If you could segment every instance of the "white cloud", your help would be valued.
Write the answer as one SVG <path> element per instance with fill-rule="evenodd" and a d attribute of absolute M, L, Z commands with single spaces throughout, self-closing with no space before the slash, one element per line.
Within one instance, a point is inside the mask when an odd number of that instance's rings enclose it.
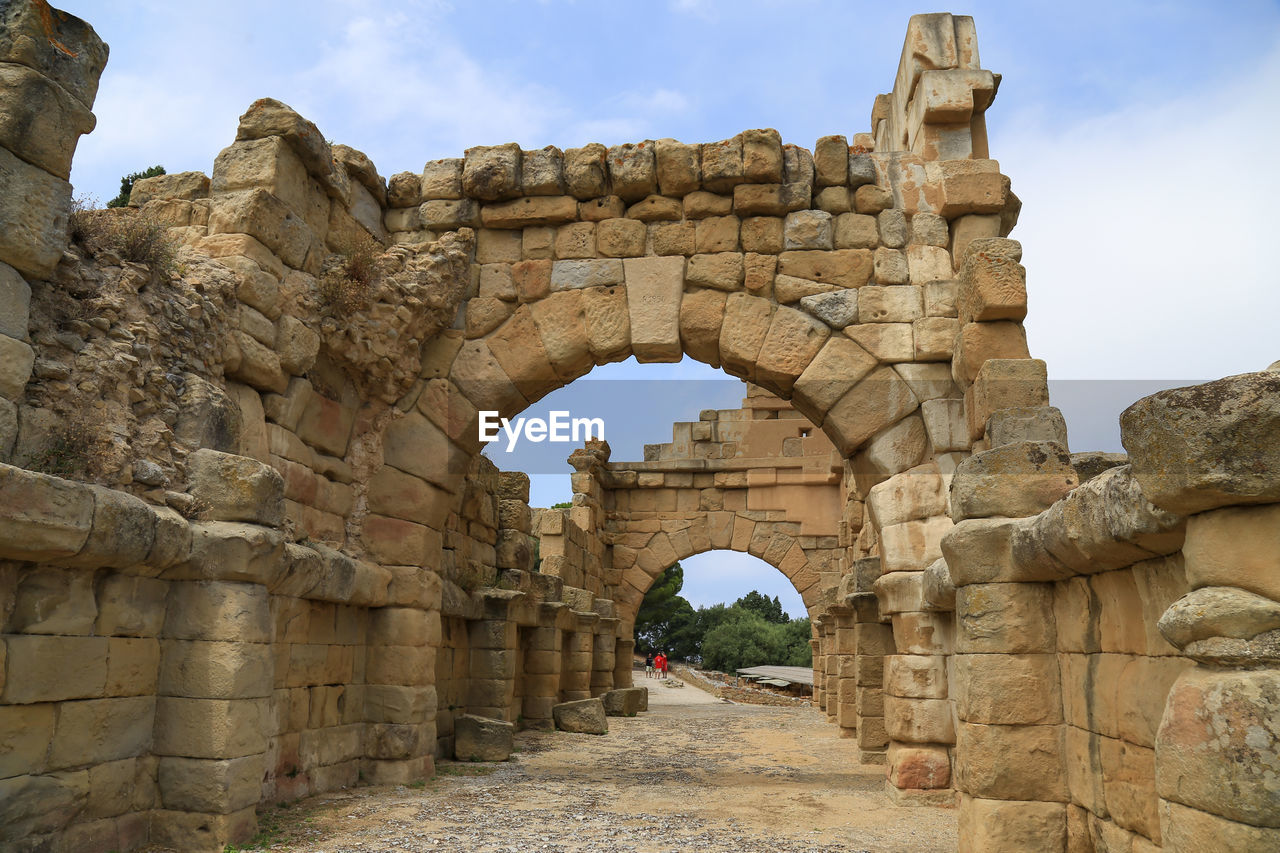
<path fill-rule="evenodd" d="M 1013 236 L 1023 242 L 1030 303 L 1027 325 L 1032 354 L 1048 360 L 1051 378 L 1195 379 L 1261 369 L 1280 356 L 1274 322 L 1280 307 L 1274 253 L 1274 205 L 1280 189 L 1273 144 L 1280 132 L 1280 116 L 1272 107 L 1280 79 L 1280 43 L 1263 62 L 1239 77 L 1159 102 L 1138 103 L 1067 127 L 1054 127 L 1044 113 L 1011 117 L 992 138 L 992 149 L 1025 205 Z"/>

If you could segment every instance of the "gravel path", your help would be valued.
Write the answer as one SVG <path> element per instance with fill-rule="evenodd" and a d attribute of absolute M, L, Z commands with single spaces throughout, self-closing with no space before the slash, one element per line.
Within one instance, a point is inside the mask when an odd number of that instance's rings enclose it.
<path fill-rule="evenodd" d="M 954 810 L 895 807 L 884 793 L 883 767 L 858 767 L 856 746 L 813 709 L 728 704 L 690 686 L 677 690 L 637 679 L 651 688 L 650 711 L 635 718 L 610 718 L 610 733 L 602 737 L 526 731 L 517 735 L 517 752 L 509 762 L 484 766 L 440 761 L 437 778 L 423 787 L 363 788 L 320 796 L 264 817 L 264 824 L 280 827 L 265 849 L 317 853 L 363 853 L 391 851 L 662 853 L 669 851 L 803 853 L 923 853 L 956 849 L 956 823 Z"/>

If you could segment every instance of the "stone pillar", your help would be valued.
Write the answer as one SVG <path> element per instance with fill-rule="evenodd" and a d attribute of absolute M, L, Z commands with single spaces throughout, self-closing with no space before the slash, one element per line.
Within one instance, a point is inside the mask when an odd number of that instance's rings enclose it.
<path fill-rule="evenodd" d="M 1163 849 L 1179 853 L 1215 849 L 1255 853 L 1280 849 L 1280 609 L 1280 373 L 1275 368 L 1186 388 L 1163 391 L 1138 401 L 1121 415 L 1122 442 L 1130 454 L 1132 471 L 1148 501 L 1163 510 L 1187 516 L 1183 553 L 1187 582 L 1192 591 L 1169 607 L 1158 623 L 1164 638 L 1198 664 L 1180 676 L 1168 695 L 1155 746 L 1155 768 Z"/>
<path fill-rule="evenodd" d="M 857 723 L 855 662 L 856 652 L 855 624 L 852 608 L 844 605 L 831 607 L 830 614 L 835 623 L 835 639 L 833 653 L 837 660 L 835 674 L 827 684 L 829 692 L 828 703 L 835 702 L 835 720 L 842 730 L 842 735 L 856 733 Z"/>
<path fill-rule="evenodd" d="M 595 599 L 593 603 L 594 609 L 600 616 L 595 627 L 592 654 L 592 669 L 590 687 L 592 696 L 600 696 L 614 688 L 615 652 L 615 640 L 619 620 L 613 617 L 613 602 L 605 599 Z"/>
<path fill-rule="evenodd" d="M 852 669 L 857 715 L 857 736 L 860 753 L 860 762 L 866 764 L 884 764 L 888 737 L 886 730 L 883 694 L 884 657 L 891 651 L 893 641 L 890 626 L 881 622 L 876 595 L 870 592 L 860 592 L 845 596 L 854 613 L 854 643 L 857 654 L 845 665 Z"/>
<path fill-rule="evenodd" d="M 599 617 L 596 613 L 574 612 L 572 629 L 566 632 L 563 640 L 560 691 L 561 702 L 592 698 L 591 681 L 593 665 L 594 627 Z"/>
<path fill-rule="evenodd" d="M 524 727 L 536 729 L 553 729 L 552 708 L 558 701 L 560 689 L 563 633 L 555 624 L 557 610 L 562 608 L 544 603 L 540 609 L 540 622 L 544 623 L 527 631 L 527 642 L 524 653 L 523 693 L 521 712 Z"/>
<path fill-rule="evenodd" d="M 367 720 L 364 740 L 365 758 L 360 769 L 369 784 L 403 784 L 433 775 L 436 735 L 435 668 L 441 637 L 440 612 L 407 607 L 383 607 L 370 610 L 368 642 L 366 649 L 366 675 L 365 702 Z"/>
<path fill-rule="evenodd" d="M 634 672 L 633 660 L 635 640 L 629 639 L 615 639 L 614 666 L 614 689 L 623 688 L 634 686 L 633 676 Z"/>
<path fill-rule="evenodd" d="M 0 182 L 0 462 L 8 462 L 17 437 L 19 407 L 34 364 L 34 352 L 29 343 L 28 324 L 31 289 L 27 282 L 49 280 L 67 245 L 72 188 L 68 180 L 78 137 L 93 130 L 96 120 L 91 111 L 108 49 L 86 22 L 34 0 L 14 0 L 0 10 Z"/>
<path fill-rule="evenodd" d="M 161 645 L 161 666 L 153 746 L 157 757 L 161 808 L 153 812 L 151 840 L 187 849 L 220 850 L 227 842 L 251 838 L 257 827 L 255 808 L 260 798 L 269 737 L 274 730 L 272 702 L 273 670 L 271 618 L 267 588 L 261 584 L 215 581 L 175 582 L 170 590 Z"/>
<path fill-rule="evenodd" d="M 518 631 L 516 623 L 507 617 L 511 600 L 524 594 L 487 588 L 483 593 L 484 618 L 469 623 L 470 682 L 468 692 L 468 713 L 514 723 L 518 711 L 514 704 Z"/>

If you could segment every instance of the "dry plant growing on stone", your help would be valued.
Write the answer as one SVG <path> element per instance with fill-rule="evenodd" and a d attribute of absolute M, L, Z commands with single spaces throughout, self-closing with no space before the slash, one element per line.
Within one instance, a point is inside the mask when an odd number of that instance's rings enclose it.
<path fill-rule="evenodd" d="M 377 273 L 377 260 L 384 249 L 377 241 L 366 233 L 361 232 L 326 261 L 319 283 L 319 291 L 323 303 L 333 313 L 345 316 L 360 310 L 368 305 Z"/>
<path fill-rule="evenodd" d="M 35 457 L 31 460 L 29 468 L 54 476 L 65 478 L 83 479 L 93 474 L 92 470 L 96 456 L 95 451 L 99 442 L 99 434 L 89 416 L 81 411 L 73 411 L 65 415 L 60 421 L 57 429 L 51 432 Z"/>
<path fill-rule="evenodd" d="M 176 245 L 168 236 L 167 227 L 133 208 L 95 209 L 96 199 L 78 198 L 73 200 L 69 221 L 72 240 L 81 244 L 95 257 L 108 253 L 116 254 L 121 260 L 146 264 L 155 272 L 164 276 L 172 275 L 176 270 Z"/>

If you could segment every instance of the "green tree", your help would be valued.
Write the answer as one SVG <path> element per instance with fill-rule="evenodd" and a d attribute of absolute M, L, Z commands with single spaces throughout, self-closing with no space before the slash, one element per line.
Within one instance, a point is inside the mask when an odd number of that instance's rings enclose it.
<path fill-rule="evenodd" d="M 689 643 L 693 639 L 688 629 L 694 617 L 694 611 L 691 604 L 679 594 L 683 584 L 683 567 L 677 562 L 660 575 L 646 593 L 637 614 L 635 626 L 636 650 L 646 654 L 664 650 L 670 657 L 687 658 L 691 653 Z"/>
<path fill-rule="evenodd" d="M 783 630 L 785 649 L 782 665 L 795 666 L 812 666 L 812 650 L 810 643 L 812 632 L 810 620 L 807 616 L 800 619 L 790 621 L 782 626 Z"/>
<path fill-rule="evenodd" d="M 752 611 L 757 613 L 768 622 L 782 624 L 789 621 L 788 615 L 784 612 L 778 596 L 774 596 L 772 599 L 756 590 L 752 591 L 735 601 L 733 607 Z"/>
<path fill-rule="evenodd" d="M 724 619 L 704 636 L 701 647 L 702 665 L 706 668 L 730 673 L 744 667 L 775 664 L 781 661 L 785 652 L 783 630 L 781 626 L 767 621 L 755 611 L 731 607 Z"/>
<path fill-rule="evenodd" d="M 113 208 L 124 207 L 128 205 L 133 185 L 138 180 L 166 174 L 165 168 L 161 165 L 155 165 L 141 172 L 131 173 L 121 178 L 121 187 L 118 196 L 107 202 L 107 208 Z"/>
<path fill-rule="evenodd" d="M 558 509 L 572 508 L 572 502 L 570 501 L 554 503 L 551 508 Z"/>

